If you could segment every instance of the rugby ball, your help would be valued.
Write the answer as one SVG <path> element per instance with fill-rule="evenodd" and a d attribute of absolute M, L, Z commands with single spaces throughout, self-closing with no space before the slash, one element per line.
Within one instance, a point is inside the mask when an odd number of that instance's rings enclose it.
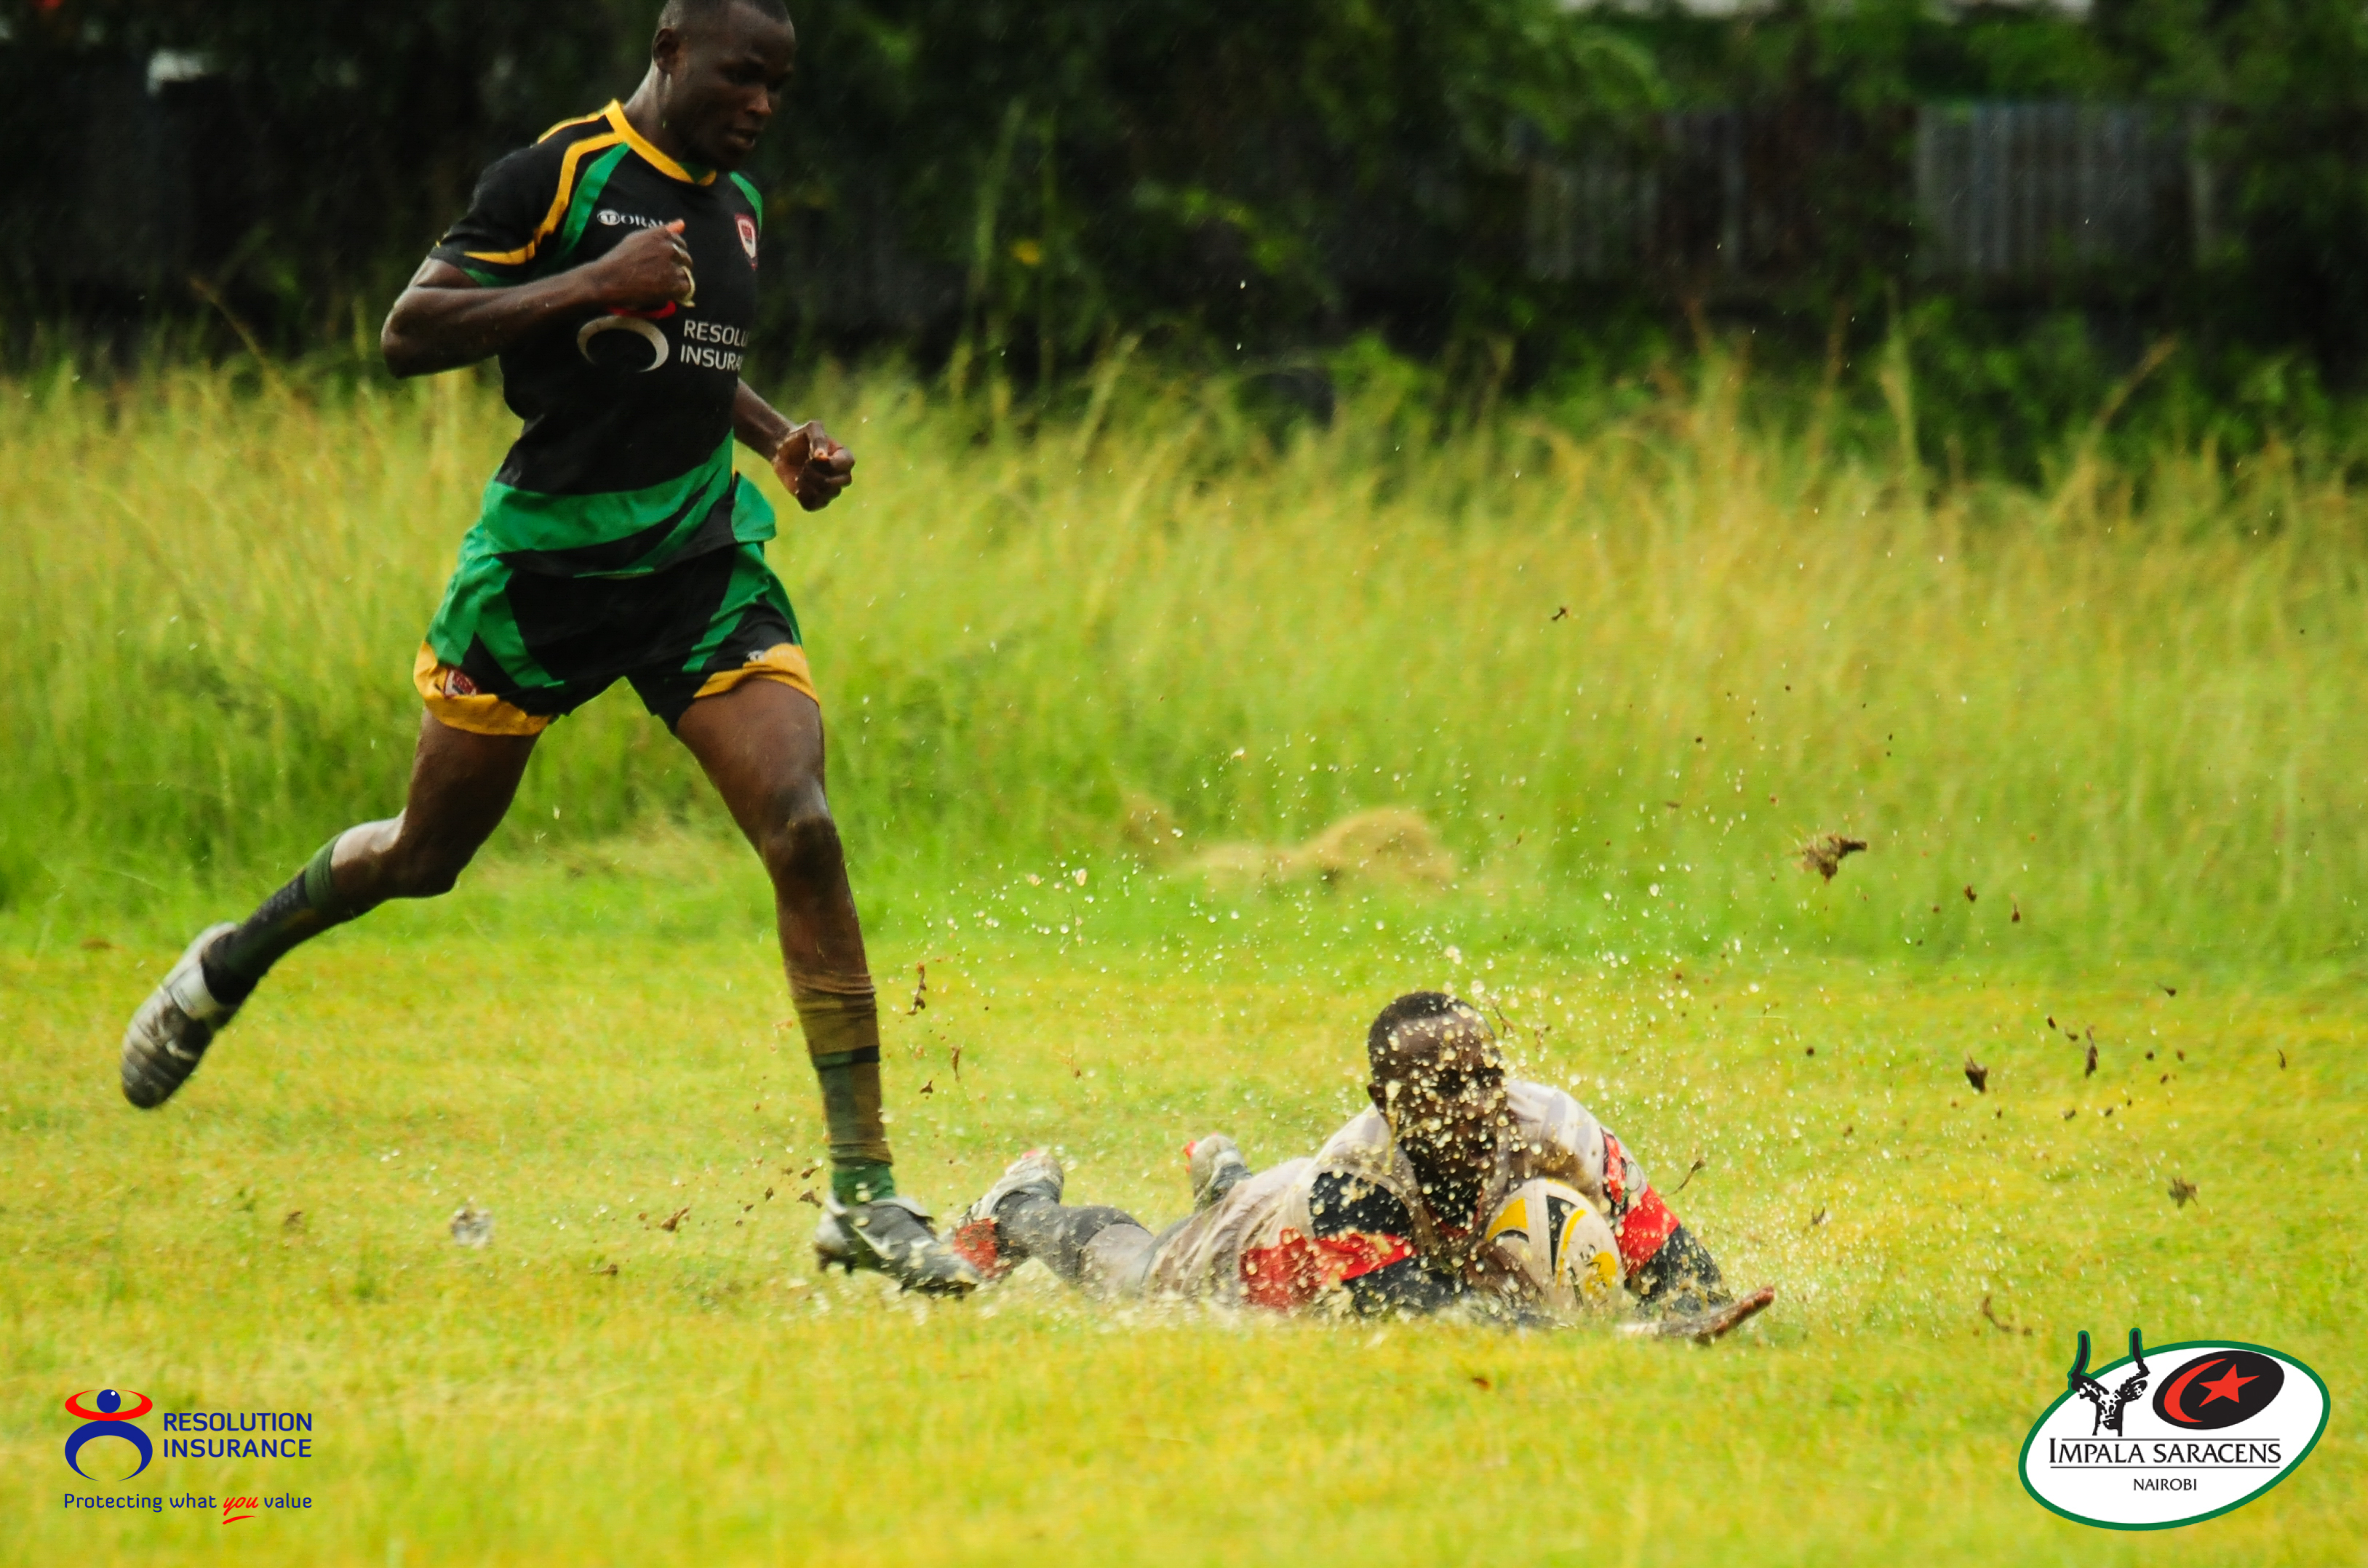
<path fill-rule="evenodd" d="M 1619 1302 L 1622 1273 L 1611 1227 L 1582 1193 L 1566 1184 L 1539 1177 L 1515 1187 L 1489 1221 L 1483 1242 L 1510 1270 L 1537 1305 L 1559 1316 L 1575 1317 L 1604 1310 Z"/>

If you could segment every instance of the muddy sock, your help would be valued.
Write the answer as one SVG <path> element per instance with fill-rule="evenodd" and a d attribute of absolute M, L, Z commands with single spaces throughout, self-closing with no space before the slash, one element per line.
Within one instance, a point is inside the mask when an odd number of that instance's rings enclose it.
<path fill-rule="evenodd" d="M 294 879 L 272 894 L 243 925 L 213 944 L 200 958 L 207 990 L 226 1007 L 241 1004 L 272 966 L 294 947 L 361 912 L 343 904 L 335 890 L 331 869 L 337 837 L 323 846 Z"/>
<path fill-rule="evenodd" d="M 882 1108 L 879 1036 L 874 993 L 868 975 L 794 975 L 791 993 L 823 1093 L 834 1195 L 843 1203 L 875 1201 L 896 1195 Z"/>
<path fill-rule="evenodd" d="M 1018 1256 L 1042 1262 L 1057 1277 L 1075 1284 L 1087 1278 L 1088 1248 L 1116 1227 L 1139 1233 L 1147 1252 L 1150 1234 L 1131 1214 L 1110 1206 L 1067 1206 L 1030 1192 L 1008 1194 L 994 1213 L 1002 1244 Z"/>

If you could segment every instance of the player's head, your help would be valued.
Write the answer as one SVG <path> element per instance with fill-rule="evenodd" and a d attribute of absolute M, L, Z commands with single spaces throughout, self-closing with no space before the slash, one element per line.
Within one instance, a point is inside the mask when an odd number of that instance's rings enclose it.
<path fill-rule="evenodd" d="M 1402 995 L 1382 1010 L 1368 1031 L 1369 1094 L 1399 1144 L 1417 1165 L 1443 1173 L 1461 1167 L 1476 1168 L 1490 1157 L 1506 1108 L 1503 1062 L 1498 1045 L 1485 1018 L 1468 1004 L 1442 993 L 1424 992 Z"/>
<path fill-rule="evenodd" d="M 695 161 L 722 170 L 736 168 L 751 153 L 780 101 L 795 61 L 796 37 L 783 0 L 666 0 L 652 45 L 652 63 L 659 112 L 669 131 Z"/>

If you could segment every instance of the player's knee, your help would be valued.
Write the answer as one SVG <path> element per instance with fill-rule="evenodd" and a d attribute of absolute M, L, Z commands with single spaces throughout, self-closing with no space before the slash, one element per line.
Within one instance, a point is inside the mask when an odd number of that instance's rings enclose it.
<path fill-rule="evenodd" d="M 417 864 L 408 869 L 401 880 L 397 896 L 408 898 L 430 898 L 441 896 L 452 891 L 466 863 L 465 859 L 439 859 Z"/>
<path fill-rule="evenodd" d="M 777 885 L 796 885 L 831 875 L 840 868 L 842 853 L 838 832 L 825 804 L 818 799 L 803 799 L 786 804 L 775 816 L 760 847 L 768 872 Z"/>
<path fill-rule="evenodd" d="M 393 896 L 405 898 L 433 898 L 450 892 L 473 857 L 473 846 L 439 845 L 407 846 L 398 853 L 392 867 Z"/>

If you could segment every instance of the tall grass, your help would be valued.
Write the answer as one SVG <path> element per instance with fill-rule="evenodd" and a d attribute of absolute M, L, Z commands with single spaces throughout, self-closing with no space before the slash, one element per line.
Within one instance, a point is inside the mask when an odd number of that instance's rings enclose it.
<path fill-rule="evenodd" d="M 1732 366 L 1714 358 L 1646 403 L 1499 407 L 1441 427 L 1411 375 L 1368 369 L 1327 426 L 1261 421 L 1228 386 L 1103 367 L 1071 414 L 1026 425 L 888 371 L 825 374 L 798 391 L 860 455 L 857 487 L 819 518 L 788 506 L 773 557 L 799 606 L 834 731 L 834 792 L 864 878 L 925 883 L 1067 858 L 1181 855 L 1222 839 L 1294 840 L 1360 807 L 1403 804 L 1428 815 L 1460 858 L 1465 889 L 1536 903 L 1559 922 L 1691 942 L 1744 935 L 1864 950 L 2014 944 L 2309 959 L 2357 950 L 2368 839 L 2358 719 L 2368 509 L 2346 481 L 2274 443 L 2243 456 L 2164 444 L 2135 468 L 2108 460 L 2095 430 L 2072 430 L 2043 485 L 1945 480 L 1917 466 L 1912 387 L 1886 386 L 1902 437 L 1870 456 L 1761 408 Z M 1 386 L 0 899 L 26 906 L 274 874 L 347 822 L 395 809 L 417 712 L 407 668 L 481 485 L 513 426 L 488 386 L 466 377 L 328 394 L 181 369 L 102 388 L 58 374 Z M 693 768 L 621 688 L 546 738 L 504 843 L 617 833 L 667 817 L 713 823 Z M 1873 844 L 1828 885 L 1794 864 L 1803 840 L 1836 830 Z"/>

